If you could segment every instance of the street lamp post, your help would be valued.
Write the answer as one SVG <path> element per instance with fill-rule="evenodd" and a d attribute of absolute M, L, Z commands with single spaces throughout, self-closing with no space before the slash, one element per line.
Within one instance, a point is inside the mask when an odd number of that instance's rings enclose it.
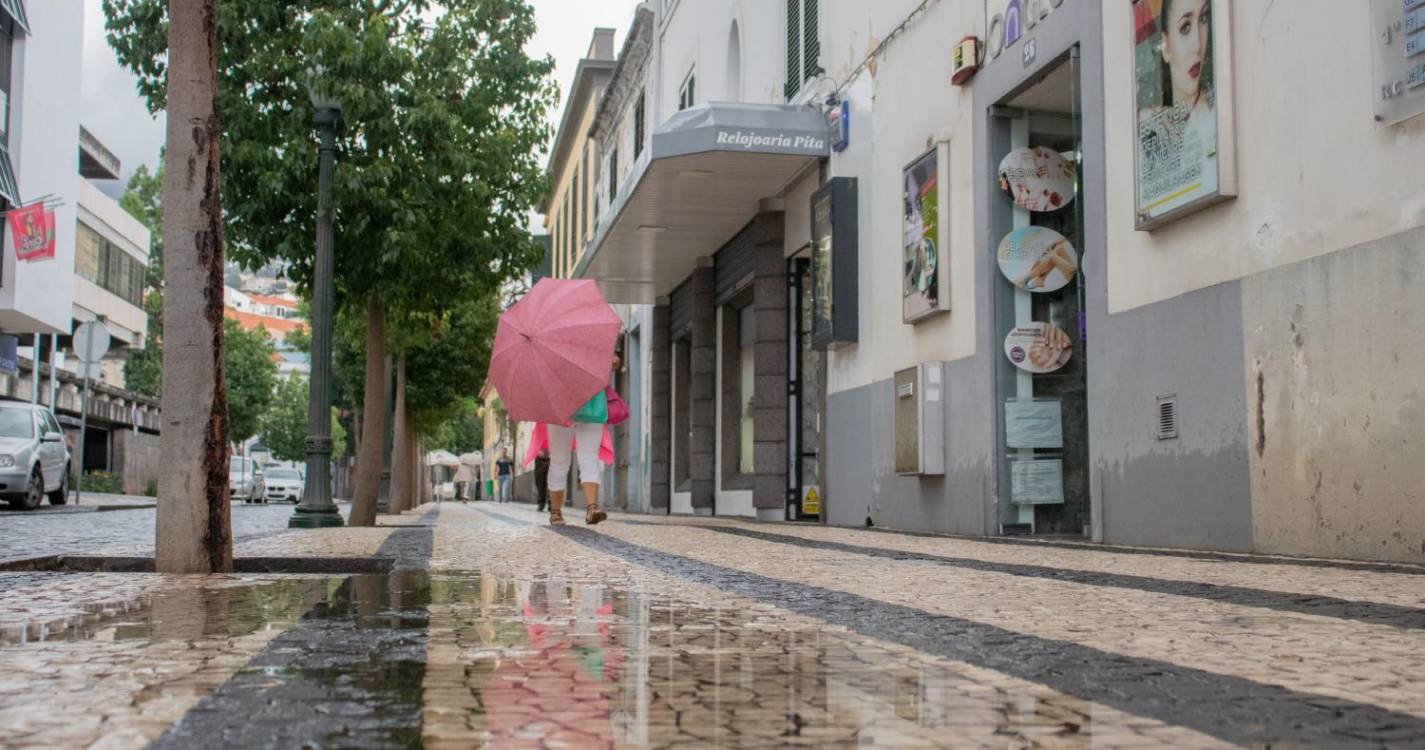
<path fill-rule="evenodd" d="M 307 467 L 303 497 L 288 523 L 290 528 L 318 528 L 343 526 L 343 520 L 332 499 L 330 467 L 332 454 L 330 389 L 332 310 L 333 240 L 329 205 L 334 157 L 336 128 L 341 112 L 339 101 L 322 94 L 314 84 L 311 89 L 312 102 L 316 108 L 315 123 L 321 134 L 316 248 L 313 275 L 311 366 L 309 386 L 308 436 L 305 441 Z"/>

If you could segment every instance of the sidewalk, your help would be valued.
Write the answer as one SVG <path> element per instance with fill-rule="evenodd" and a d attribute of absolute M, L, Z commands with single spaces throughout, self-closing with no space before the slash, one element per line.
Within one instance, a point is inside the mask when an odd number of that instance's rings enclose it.
<path fill-rule="evenodd" d="M 730 520 L 619 515 L 600 527 L 549 527 L 544 516 L 519 505 L 443 503 L 380 519 L 378 528 L 293 531 L 273 527 L 237 540 L 237 557 L 389 558 L 395 570 L 385 575 L 244 575 L 195 577 L 105 573 L 0 573 L 0 747 L 252 747 L 900 747 L 1420 747 L 1425 741 L 1425 580 L 1422 571 L 1324 561 L 1207 558 L 1165 551 L 1070 548 Z"/>

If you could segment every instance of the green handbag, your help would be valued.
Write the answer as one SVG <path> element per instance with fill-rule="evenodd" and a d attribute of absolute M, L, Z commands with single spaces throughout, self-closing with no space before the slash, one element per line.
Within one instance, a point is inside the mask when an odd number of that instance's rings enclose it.
<path fill-rule="evenodd" d="M 572 421 L 576 423 L 584 423 L 605 424 L 608 420 L 608 404 L 605 391 L 601 390 L 586 402 L 572 417 Z"/>

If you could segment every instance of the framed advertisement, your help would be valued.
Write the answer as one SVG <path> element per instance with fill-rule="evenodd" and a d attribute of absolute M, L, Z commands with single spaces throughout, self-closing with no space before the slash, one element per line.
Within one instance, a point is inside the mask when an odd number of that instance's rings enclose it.
<path fill-rule="evenodd" d="M 903 322 L 909 324 L 949 310 L 948 297 L 943 270 L 946 259 L 940 241 L 941 233 L 940 167 L 939 148 L 934 148 L 917 159 L 903 169 L 903 237 L 902 242 Z"/>
<path fill-rule="evenodd" d="M 1118 0 L 1128 4 L 1132 12 L 1135 138 L 1135 167 L 1134 176 L 1136 228 L 1144 232 L 1152 229 L 1237 195 L 1233 122 L 1231 0 Z"/>
<path fill-rule="evenodd" d="M 856 342 L 858 337 L 858 253 L 857 178 L 837 177 L 829 180 L 813 194 L 810 200 L 812 308 L 811 312 L 812 344 L 819 349 Z"/>

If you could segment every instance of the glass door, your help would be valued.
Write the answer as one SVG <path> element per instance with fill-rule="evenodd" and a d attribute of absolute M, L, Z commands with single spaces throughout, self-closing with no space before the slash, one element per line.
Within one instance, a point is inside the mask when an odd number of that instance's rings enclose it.
<path fill-rule="evenodd" d="M 991 250 L 995 257 L 996 382 L 999 412 L 999 490 L 996 500 L 1001 534 L 1083 534 L 1088 525 L 1089 503 L 1085 286 L 1080 266 L 1099 260 L 1084 256 L 1080 167 L 1082 161 L 1076 49 L 1028 88 L 996 108 L 993 164 L 998 165 L 998 197 L 1005 209 L 992 210 L 996 230 Z"/>

